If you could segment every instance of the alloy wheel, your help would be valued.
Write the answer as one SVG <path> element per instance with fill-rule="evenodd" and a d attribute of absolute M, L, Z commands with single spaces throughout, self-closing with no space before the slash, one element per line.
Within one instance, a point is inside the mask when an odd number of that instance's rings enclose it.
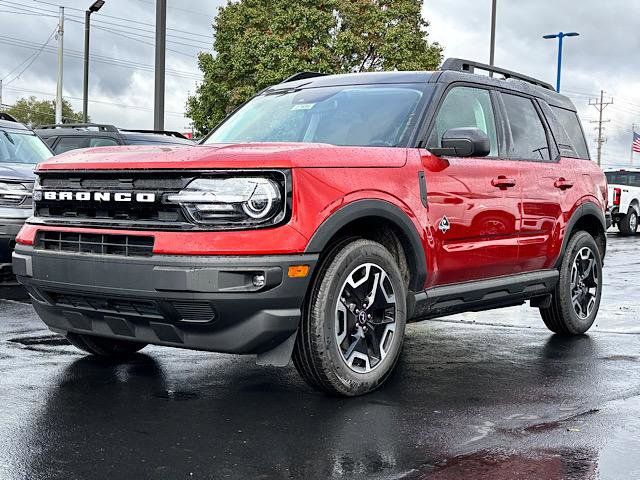
<path fill-rule="evenodd" d="M 580 319 L 585 320 L 590 316 L 596 306 L 599 284 L 598 272 L 596 266 L 596 258 L 594 252 L 588 247 L 584 247 L 578 253 L 574 261 L 571 272 L 571 299 L 574 310 Z"/>
<path fill-rule="evenodd" d="M 341 289 L 335 312 L 335 337 L 342 359 L 351 370 L 357 373 L 369 373 L 380 365 L 391 349 L 396 327 L 397 306 L 394 290 L 388 275 L 381 266 L 371 263 L 366 263 L 355 268 L 348 276 Z"/>

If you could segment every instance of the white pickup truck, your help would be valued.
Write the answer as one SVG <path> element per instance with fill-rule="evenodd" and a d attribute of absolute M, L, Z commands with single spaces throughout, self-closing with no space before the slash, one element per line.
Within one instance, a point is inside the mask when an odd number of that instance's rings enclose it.
<path fill-rule="evenodd" d="M 617 226 L 623 235 L 635 235 L 638 230 L 638 221 L 640 214 L 640 169 L 624 169 L 626 170 L 605 171 L 608 184 L 608 198 L 609 212 L 611 215 L 612 225 Z"/>

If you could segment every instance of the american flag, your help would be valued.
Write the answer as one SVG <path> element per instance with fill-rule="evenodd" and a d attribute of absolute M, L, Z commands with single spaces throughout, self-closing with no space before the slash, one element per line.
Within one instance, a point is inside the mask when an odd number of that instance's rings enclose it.
<path fill-rule="evenodd" d="M 635 132 L 633 132 L 633 141 L 632 148 L 633 152 L 640 153 L 640 134 Z"/>

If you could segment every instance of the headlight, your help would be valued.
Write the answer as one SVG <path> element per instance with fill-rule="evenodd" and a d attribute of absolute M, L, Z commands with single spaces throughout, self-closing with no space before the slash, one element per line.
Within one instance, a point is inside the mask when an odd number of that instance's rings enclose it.
<path fill-rule="evenodd" d="M 271 179 L 262 177 L 234 177 L 232 178 L 217 178 L 197 179 L 193 181 L 183 190 L 177 194 L 173 194 L 166 197 L 168 202 L 180 204 L 186 211 L 191 220 L 199 224 L 217 226 L 225 226 L 239 228 L 245 226 L 264 226 L 276 224 L 285 217 L 285 204 L 281 187 L 277 182 Z"/>
<path fill-rule="evenodd" d="M 7 206 L 14 206 L 21 205 L 27 197 L 31 196 L 31 194 L 23 184 L 0 182 L 0 205 Z"/>

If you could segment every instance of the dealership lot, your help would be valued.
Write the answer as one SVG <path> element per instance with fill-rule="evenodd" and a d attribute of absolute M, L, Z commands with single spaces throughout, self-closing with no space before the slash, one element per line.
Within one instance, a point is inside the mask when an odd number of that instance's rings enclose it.
<path fill-rule="evenodd" d="M 292 367 L 282 369 L 258 367 L 249 358 L 149 347 L 131 361 L 117 365 L 82 356 L 65 341 L 47 331 L 28 304 L 0 299 L 0 462 L 0 479 L 114 478 L 365 478 L 484 479 L 527 478 L 526 472 L 544 473 L 544 478 L 640 478 L 640 467 L 635 459 L 640 448 L 640 304 L 640 240 L 610 235 L 605 268 L 605 285 L 600 314 L 588 336 L 566 339 L 549 334 L 536 311 L 525 306 L 410 325 L 399 370 L 386 386 L 372 394 L 352 399 L 334 398 L 315 393 L 301 381 Z"/>

